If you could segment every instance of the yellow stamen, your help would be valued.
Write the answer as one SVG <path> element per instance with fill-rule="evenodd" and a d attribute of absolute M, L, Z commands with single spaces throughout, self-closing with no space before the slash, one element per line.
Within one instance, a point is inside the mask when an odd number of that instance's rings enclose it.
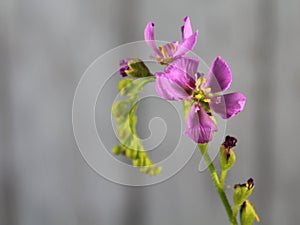
<path fill-rule="evenodd" d="M 200 93 L 196 95 L 195 94 L 195 98 L 199 100 L 202 98 L 202 94 Z"/>
<path fill-rule="evenodd" d="M 201 84 L 201 79 L 197 79 L 195 85 L 197 90 L 199 90 L 199 88 Z"/>
<path fill-rule="evenodd" d="M 211 92 L 211 88 L 207 88 L 203 91 L 205 91 L 205 93 L 207 93 Z"/>
<path fill-rule="evenodd" d="M 165 46 L 160 46 L 159 49 L 164 57 L 166 56 L 166 52 L 167 53 L 165 48 L 163 47 Z"/>

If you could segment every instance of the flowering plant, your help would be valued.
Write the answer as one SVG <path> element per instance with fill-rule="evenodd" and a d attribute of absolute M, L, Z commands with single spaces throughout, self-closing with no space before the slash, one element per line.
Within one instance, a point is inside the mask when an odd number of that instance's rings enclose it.
<path fill-rule="evenodd" d="M 219 56 L 215 58 L 211 65 L 207 74 L 198 71 L 199 62 L 199 58 L 186 56 L 194 47 L 197 41 L 198 31 L 193 32 L 189 17 L 184 17 L 184 24 L 181 28 L 182 36 L 182 41 L 177 41 L 168 43 L 162 46 L 157 47 L 154 38 L 154 22 L 149 22 L 146 26 L 144 33 L 145 40 L 147 44 L 153 51 L 151 58 L 161 65 L 165 66 L 164 70 L 152 73 L 146 65 L 141 59 L 133 58 L 128 58 L 120 60 L 120 73 L 123 78 L 118 85 L 118 89 L 122 95 L 128 98 L 123 101 L 118 101 L 113 104 L 112 111 L 117 127 L 117 134 L 121 143 L 113 148 L 113 153 L 119 155 L 123 155 L 132 161 L 134 166 L 140 168 L 140 171 L 150 176 L 157 175 L 161 172 L 162 168 L 157 166 L 151 161 L 143 147 L 135 128 L 137 120 L 135 113 L 137 108 L 138 94 L 145 85 L 151 82 L 155 82 L 155 90 L 160 97 L 167 100 L 182 102 L 186 121 L 186 125 L 184 133 L 193 141 L 198 144 L 199 149 L 202 154 L 211 174 L 212 179 L 228 215 L 229 221 L 232 225 L 238 225 L 237 215 L 240 209 L 240 225 L 252 225 L 255 219 L 259 221 L 253 205 L 248 199 L 252 193 L 254 186 L 254 182 L 251 177 L 245 184 L 238 184 L 234 186 L 233 199 L 233 206 L 232 208 L 225 192 L 224 184 L 227 173 L 233 166 L 236 160 L 236 156 L 233 149 L 236 145 L 237 141 L 236 137 L 226 136 L 225 140 L 220 146 L 219 159 L 221 172 L 218 174 L 212 161 L 207 152 L 208 148 L 208 143 L 213 139 L 215 134 L 218 130 L 218 124 L 213 114 L 217 114 L 223 119 L 229 119 L 241 112 L 244 108 L 246 102 L 246 98 L 242 93 L 236 92 L 225 94 L 220 93 L 228 90 L 232 81 L 232 76 L 231 71 L 227 63 Z"/>

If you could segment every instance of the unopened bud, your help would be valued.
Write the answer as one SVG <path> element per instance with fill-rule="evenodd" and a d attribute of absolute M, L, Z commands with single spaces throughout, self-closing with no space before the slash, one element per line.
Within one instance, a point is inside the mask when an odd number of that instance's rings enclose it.
<path fill-rule="evenodd" d="M 112 153 L 116 155 L 118 155 L 122 153 L 122 148 L 120 146 L 116 146 L 112 149 Z"/>
<path fill-rule="evenodd" d="M 120 73 L 123 77 L 127 76 L 139 78 L 144 77 L 152 76 L 148 68 L 144 63 L 143 61 L 137 58 L 132 59 L 128 58 L 120 61 Z"/>
<path fill-rule="evenodd" d="M 221 145 L 220 150 L 220 166 L 222 170 L 226 171 L 230 169 L 234 164 L 236 160 L 236 156 L 232 148 L 236 146 L 237 139 L 233 137 L 229 136 L 226 136 L 224 143 Z"/>
<path fill-rule="evenodd" d="M 260 220 L 257 214 L 253 205 L 247 200 L 245 201 L 244 201 L 240 209 L 240 219 L 241 225 L 252 225 L 255 219 L 258 223 Z"/>
<path fill-rule="evenodd" d="M 116 101 L 112 106 L 111 112 L 112 110 L 112 115 L 116 118 L 117 118 L 125 114 L 127 110 L 128 107 L 126 102 L 120 101 Z"/>
<path fill-rule="evenodd" d="M 241 184 L 237 184 L 234 186 L 234 190 L 233 199 L 234 203 L 236 206 L 240 206 L 243 202 L 247 200 L 247 199 L 251 194 L 253 190 L 254 186 L 254 182 L 252 178 L 251 178 L 249 179 L 248 179 L 247 183 Z"/>
<path fill-rule="evenodd" d="M 220 150 L 220 166 L 222 170 L 226 171 L 230 169 L 235 163 L 236 159 L 236 156 L 233 150 L 234 149 L 225 149 L 223 145 L 221 145 Z"/>

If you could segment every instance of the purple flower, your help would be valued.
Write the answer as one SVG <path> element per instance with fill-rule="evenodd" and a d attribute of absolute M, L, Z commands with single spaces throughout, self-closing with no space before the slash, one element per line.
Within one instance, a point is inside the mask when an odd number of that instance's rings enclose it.
<path fill-rule="evenodd" d="M 153 58 L 161 64 L 166 65 L 167 65 L 174 61 L 174 60 L 184 56 L 190 51 L 193 49 L 196 43 L 198 34 L 197 30 L 194 34 L 192 31 L 191 25 L 189 17 L 185 17 L 184 20 L 185 24 L 181 27 L 182 35 L 182 40 L 181 42 L 175 41 L 177 42 L 172 42 L 162 46 L 157 47 L 155 43 L 154 36 L 154 24 L 153 22 L 149 22 L 146 27 L 144 31 L 144 37 L 147 44 L 153 49 L 154 53 L 155 54 L 151 57 Z"/>
<path fill-rule="evenodd" d="M 163 98 L 169 100 L 174 100 L 178 101 L 183 100 L 190 100 L 194 102 L 188 114 L 186 128 L 184 133 L 197 143 L 206 143 L 211 141 L 214 133 L 217 129 L 216 123 L 214 118 L 212 115 L 212 111 L 218 114 L 224 119 L 228 119 L 234 116 L 243 110 L 247 98 L 242 94 L 237 92 L 221 95 L 217 93 L 225 91 L 231 86 L 232 76 L 229 66 L 221 57 L 217 57 L 213 62 L 206 77 L 204 75 L 196 72 L 199 64 L 199 59 L 195 58 L 181 58 L 175 61 L 165 68 L 165 71 L 156 73 L 156 79 L 155 88 L 157 93 Z"/>

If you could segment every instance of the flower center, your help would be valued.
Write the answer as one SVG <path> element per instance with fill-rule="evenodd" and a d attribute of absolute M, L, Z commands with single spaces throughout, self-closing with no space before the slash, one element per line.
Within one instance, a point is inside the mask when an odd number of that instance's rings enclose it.
<path fill-rule="evenodd" d="M 210 97 L 213 95 L 209 92 L 211 92 L 211 88 L 205 88 L 204 86 L 206 83 L 206 79 L 203 74 L 198 73 L 194 76 L 196 76 L 195 88 L 193 92 L 193 100 L 202 106 L 206 112 L 210 117 L 215 124 L 217 124 L 217 122 L 215 118 L 212 114 L 212 112 L 209 103 L 211 101 L 209 97 Z"/>
<path fill-rule="evenodd" d="M 161 46 L 158 47 L 163 57 L 162 59 L 159 59 L 161 64 L 166 65 L 171 64 L 169 63 L 173 62 L 173 56 L 177 50 L 177 42 L 172 42 L 174 43 L 169 43 L 165 45 Z"/>
<path fill-rule="evenodd" d="M 195 91 L 194 89 L 193 96 L 194 100 L 200 102 L 205 103 L 209 103 L 210 101 L 210 99 L 206 97 L 210 93 L 211 89 L 212 88 L 206 88 L 202 87 L 204 86 L 206 82 L 206 78 L 205 78 L 201 75 L 200 74 L 196 74 Z"/>

